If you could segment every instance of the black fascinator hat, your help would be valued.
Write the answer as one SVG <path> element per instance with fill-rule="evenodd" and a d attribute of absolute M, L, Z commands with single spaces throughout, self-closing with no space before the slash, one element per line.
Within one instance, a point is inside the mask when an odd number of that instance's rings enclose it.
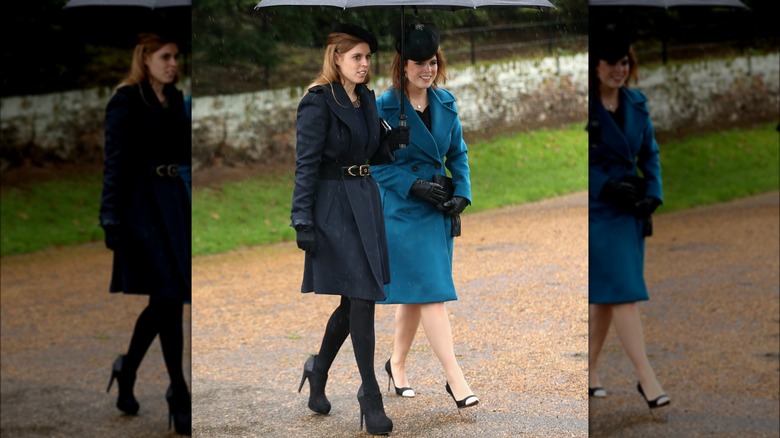
<path fill-rule="evenodd" d="M 590 38 L 590 50 L 595 60 L 604 60 L 610 63 L 614 63 L 625 56 L 628 55 L 631 43 L 631 35 L 628 30 L 613 23 L 605 23 L 598 26 L 595 32 Z"/>
<path fill-rule="evenodd" d="M 400 23 L 394 28 L 398 29 L 394 35 L 396 51 L 401 55 L 401 40 L 403 37 L 403 56 L 405 60 L 410 59 L 414 61 L 424 61 L 430 59 L 437 53 L 439 46 L 439 37 L 438 32 L 432 24 L 427 23 L 423 23 L 410 16 L 404 18 L 404 28 L 402 34 L 400 31 Z"/>
<path fill-rule="evenodd" d="M 378 47 L 377 39 L 373 34 L 359 26 L 348 23 L 339 23 L 333 28 L 332 33 L 344 33 L 353 36 L 366 42 L 369 46 L 371 53 L 375 53 L 377 51 Z"/>

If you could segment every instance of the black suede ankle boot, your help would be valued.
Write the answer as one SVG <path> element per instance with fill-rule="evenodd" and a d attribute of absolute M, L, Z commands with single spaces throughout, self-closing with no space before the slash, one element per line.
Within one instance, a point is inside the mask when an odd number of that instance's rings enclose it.
<path fill-rule="evenodd" d="M 357 396 L 360 406 L 360 428 L 362 431 L 363 423 L 363 419 L 365 416 L 366 431 L 371 434 L 378 435 L 386 435 L 392 433 L 393 424 L 391 419 L 386 416 L 384 409 L 381 393 L 369 394 L 364 394 L 362 385 Z"/>
<path fill-rule="evenodd" d="M 140 406 L 134 396 L 133 391 L 136 375 L 135 370 L 132 371 L 123 369 L 124 355 L 120 355 L 114 362 L 112 366 L 112 371 L 109 383 L 106 391 L 109 392 L 113 382 L 116 378 L 118 385 L 118 396 L 116 404 L 117 408 L 130 415 L 135 415 L 139 411 Z"/>
<path fill-rule="evenodd" d="M 323 374 L 315 371 L 314 366 L 317 355 L 312 355 L 307 360 L 304 365 L 303 373 L 298 392 L 301 392 L 304 382 L 308 378 L 309 382 L 310 392 L 308 406 L 312 411 L 321 414 L 328 414 L 332 407 L 325 394 L 325 388 L 328 376 L 327 373 Z"/>
<path fill-rule="evenodd" d="M 169 386 L 166 392 L 166 399 L 169 409 L 169 431 L 171 427 L 172 422 L 177 434 L 191 436 L 191 398 L 189 393 L 186 389 L 174 392 L 173 387 Z"/>

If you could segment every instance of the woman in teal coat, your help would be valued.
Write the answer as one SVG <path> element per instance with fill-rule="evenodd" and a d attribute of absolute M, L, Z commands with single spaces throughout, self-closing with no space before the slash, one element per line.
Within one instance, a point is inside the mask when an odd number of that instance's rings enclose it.
<path fill-rule="evenodd" d="M 372 167 L 372 173 L 379 186 L 383 205 L 389 251 L 391 282 L 385 286 L 386 304 L 399 304 L 396 313 L 396 328 L 393 353 L 385 366 L 389 378 L 393 378 L 398 396 L 413 397 L 414 393 L 406 379 L 405 362 L 417 329 L 421 321 L 433 350 L 443 365 L 446 376 L 445 389 L 453 398 L 459 408 L 476 405 L 479 399 L 472 392 L 455 357 L 450 326 L 445 301 L 457 300 L 452 273 L 453 236 L 459 235 L 460 214 L 471 202 L 468 158 L 454 97 L 450 92 L 436 87 L 439 81 L 446 81 L 445 61 L 438 45 L 438 35 L 429 27 L 417 22 L 405 29 L 404 66 L 407 81 L 403 102 L 412 143 L 396 152 L 396 161 L 391 164 Z M 384 93 L 377 101 L 379 115 L 393 126 L 398 125 L 401 105 L 399 97 L 402 88 L 400 72 L 401 56 L 398 43 L 393 67 L 393 88 Z M 445 176 L 445 167 L 452 176 L 452 191 L 433 180 Z"/>
<path fill-rule="evenodd" d="M 648 360 L 637 302 L 649 300 L 643 274 L 645 238 L 652 234 L 651 214 L 663 202 L 659 153 L 645 97 L 641 92 L 627 88 L 628 82 L 637 78 L 637 63 L 627 37 L 613 28 L 595 36 L 592 45 L 590 117 L 589 182 L 589 396 L 604 397 L 608 394 L 601 384 L 598 372 L 598 358 L 610 325 L 614 324 L 619 338 L 634 367 L 638 378 L 637 389 L 651 408 L 669 405 L 670 399 L 665 394 Z"/>

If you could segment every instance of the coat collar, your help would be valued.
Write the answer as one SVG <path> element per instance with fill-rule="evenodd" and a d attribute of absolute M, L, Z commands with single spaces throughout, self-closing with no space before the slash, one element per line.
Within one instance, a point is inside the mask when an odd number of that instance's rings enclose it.
<path fill-rule="evenodd" d="M 357 118 L 360 114 L 356 112 L 342 84 L 335 82 L 330 84 L 321 85 L 317 87 L 313 87 L 312 90 L 320 89 L 323 93 L 327 103 L 333 114 L 347 126 L 352 127 L 359 126 L 363 123 Z M 369 149 L 366 158 L 371 157 L 379 144 L 379 133 L 378 114 L 376 106 L 376 99 L 373 91 L 369 89 L 365 84 L 357 84 L 355 90 L 361 102 L 361 108 L 366 118 L 369 134 Z M 363 145 L 357 145 L 353 136 L 351 150 L 355 151 L 361 149 Z"/>
<path fill-rule="evenodd" d="M 641 142 L 641 138 L 645 125 L 649 119 L 649 113 L 646 107 L 646 98 L 640 93 L 630 91 L 624 87 L 619 90 L 619 97 L 622 109 L 618 109 L 624 112 L 624 130 L 620 129 L 601 102 L 597 99 L 596 109 L 598 113 L 599 122 L 602 130 L 601 137 L 601 144 L 612 150 L 623 159 L 629 161 L 633 167 L 633 158 L 635 154 L 635 149 Z"/>
<path fill-rule="evenodd" d="M 451 93 L 431 86 L 427 91 L 432 123 L 432 131 L 429 131 L 422 120 L 417 114 L 409 100 L 404 96 L 404 108 L 407 119 L 407 125 L 410 129 L 410 134 L 413 140 L 410 146 L 419 148 L 422 152 L 438 162 L 442 161 L 438 144 L 446 149 L 449 145 L 449 135 L 457 118 L 457 112 L 455 108 L 455 98 Z M 398 99 L 399 93 L 397 89 L 391 89 L 392 99 L 383 99 L 383 108 L 389 116 L 392 125 L 396 125 L 400 115 L 400 103 Z"/>

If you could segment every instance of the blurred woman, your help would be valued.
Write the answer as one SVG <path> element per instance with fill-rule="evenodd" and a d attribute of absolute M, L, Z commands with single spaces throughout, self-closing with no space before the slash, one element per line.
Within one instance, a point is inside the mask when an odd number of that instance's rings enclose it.
<path fill-rule="evenodd" d="M 183 304 L 191 300 L 191 203 L 185 182 L 180 176 L 180 170 L 188 170 L 191 162 L 191 129 L 186 114 L 182 92 L 177 89 L 179 48 L 175 42 L 157 34 L 140 34 L 132 59 L 130 72 L 116 89 L 107 106 L 105 125 L 105 164 L 99 224 L 104 228 L 106 246 L 114 252 L 110 292 L 149 295 L 149 303 L 137 319 L 127 353 L 118 357 L 113 364 L 108 390 L 115 379 L 118 385 L 117 409 L 134 416 L 141 408 L 133 393 L 137 370 L 149 347 L 158 333 L 170 383 L 165 395 L 176 431 L 181 434 L 191 434 L 191 407 L 190 396 L 183 370 Z"/>
<path fill-rule="evenodd" d="M 590 110 L 589 189 L 589 396 L 607 397 L 598 373 L 598 359 L 610 325 L 614 325 L 622 346 L 634 366 L 638 382 L 636 387 L 651 409 L 666 406 L 671 401 L 663 390 L 648 360 L 640 315 L 637 303 L 649 299 L 644 278 L 644 260 L 645 238 L 653 233 L 651 215 L 663 201 L 659 153 L 645 97 L 641 92 L 628 88 L 629 82 L 637 80 L 637 63 L 627 34 L 612 26 L 592 36 L 590 74 L 591 106 Z"/>

